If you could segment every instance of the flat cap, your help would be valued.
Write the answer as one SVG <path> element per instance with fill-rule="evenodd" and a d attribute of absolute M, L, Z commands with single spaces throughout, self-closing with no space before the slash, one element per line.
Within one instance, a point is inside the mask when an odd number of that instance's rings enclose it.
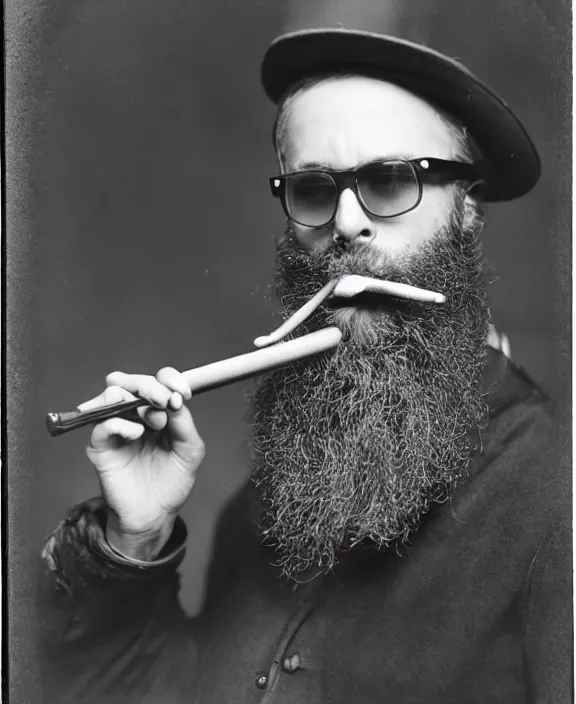
<path fill-rule="evenodd" d="M 261 77 L 265 92 L 273 102 L 277 103 L 286 90 L 301 80 L 319 74 L 349 72 L 373 75 L 401 86 L 437 105 L 464 125 L 477 142 L 487 163 L 484 172 L 487 183 L 485 199 L 489 201 L 505 201 L 519 197 L 530 191 L 539 179 L 541 167 L 537 151 L 525 128 L 503 99 L 459 62 L 425 46 L 390 36 L 349 29 L 313 29 L 284 34 L 273 41 L 262 60 Z"/>

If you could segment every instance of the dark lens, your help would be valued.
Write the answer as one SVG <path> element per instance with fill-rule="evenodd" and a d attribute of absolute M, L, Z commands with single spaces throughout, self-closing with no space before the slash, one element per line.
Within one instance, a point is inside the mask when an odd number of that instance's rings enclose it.
<path fill-rule="evenodd" d="M 336 186 L 330 175 L 319 172 L 295 174 L 288 177 L 286 187 L 286 200 L 287 208 L 291 218 L 300 224 L 317 227 L 327 224 L 333 217 L 337 202 L 337 191 Z"/>
<path fill-rule="evenodd" d="M 357 180 L 359 193 L 366 208 L 374 215 L 384 217 L 390 217 L 400 214 L 409 210 L 417 204 L 419 196 L 419 187 L 414 169 L 409 163 L 402 161 L 390 161 L 374 164 L 369 164 L 359 171 Z"/>

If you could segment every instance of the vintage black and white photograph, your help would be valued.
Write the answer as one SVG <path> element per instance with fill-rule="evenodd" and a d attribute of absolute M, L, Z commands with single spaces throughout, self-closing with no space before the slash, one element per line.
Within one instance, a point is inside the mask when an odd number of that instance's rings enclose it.
<path fill-rule="evenodd" d="M 572 16 L 568 0 L 49 0 L 6 0 L 5 7 L 5 222 L 4 698 L 14 704 L 565 704 L 573 701 L 572 403 Z"/>

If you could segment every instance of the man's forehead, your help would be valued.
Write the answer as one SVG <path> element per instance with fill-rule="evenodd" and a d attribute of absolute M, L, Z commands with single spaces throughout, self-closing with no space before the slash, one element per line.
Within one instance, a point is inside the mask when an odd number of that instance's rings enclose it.
<path fill-rule="evenodd" d="M 306 96 L 332 96 L 346 98 L 352 95 L 357 98 L 371 99 L 376 102 L 381 102 L 386 99 L 391 101 L 395 100 L 416 103 L 421 103 L 432 109 L 430 103 L 405 88 L 390 81 L 365 75 L 349 73 L 340 75 L 338 74 L 321 76 L 316 79 L 312 78 L 297 91 L 297 98 L 301 99 Z"/>
<path fill-rule="evenodd" d="M 375 152 L 366 156 L 377 158 L 389 155 L 422 156 L 434 156 L 449 158 L 457 147 L 454 131 L 449 122 L 434 105 L 405 89 L 393 83 L 363 76 L 337 76 L 324 78 L 320 81 L 301 88 L 286 105 L 285 130 L 283 150 L 298 158 L 294 151 L 317 152 L 320 156 L 328 141 L 355 142 L 360 151 Z M 433 149 L 430 153 L 420 154 L 421 149 Z"/>

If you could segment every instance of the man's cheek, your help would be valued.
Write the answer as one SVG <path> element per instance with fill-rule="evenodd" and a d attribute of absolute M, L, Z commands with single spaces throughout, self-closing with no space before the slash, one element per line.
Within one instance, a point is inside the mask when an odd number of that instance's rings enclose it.
<path fill-rule="evenodd" d="M 281 232 L 275 233 L 274 238 L 274 242 L 276 247 L 280 247 L 284 245 L 287 239 L 293 235 L 289 219 L 287 220 L 285 229 Z"/>

